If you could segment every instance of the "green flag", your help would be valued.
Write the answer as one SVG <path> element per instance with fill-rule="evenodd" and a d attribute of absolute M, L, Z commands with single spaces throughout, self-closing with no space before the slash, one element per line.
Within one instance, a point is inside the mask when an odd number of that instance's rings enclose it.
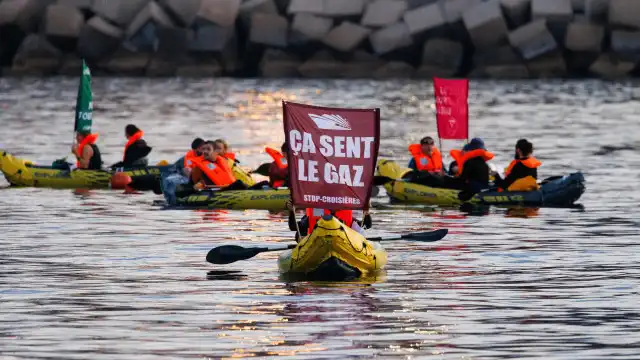
<path fill-rule="evenodd" d="M 79 85 L 75 113 L 76 111 L 74 131 L 91 131 L 92 123 L 92 117 L 93 107 L 91 85 L 91 73 L 89 68 L 83 59 L 82 68 L 82 73 Z"/>

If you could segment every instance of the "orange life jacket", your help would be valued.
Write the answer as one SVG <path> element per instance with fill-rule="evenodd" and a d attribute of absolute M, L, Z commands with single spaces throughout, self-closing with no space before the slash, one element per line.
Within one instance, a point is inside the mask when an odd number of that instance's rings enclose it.
<path fill-rule="evenodd" d="M 420 144 L 411 144 L 408 149 L 412 156 L 415 161 L 418 170 L 421 171 L 436 172 L 442 170 L 442 158 L 441 154 L 437 148 L 433 146 L 432 154 L 428 155 L 423 153 Z"/>
<path fill-rule="evenodd" d="M 494 158 L 494 154 L 482 149 L 478 149 L 462 153 L 464 152 L 460 150 L 455 149 L 450 151 L 450 154 L 456 162 L 458 167 L 458 172 L 457 170 L 456 176 L 460 176 L 462 174 L 464 165 L 468 160 L 477 157 L 482 157 L 486 162 Z"/>
<path fill-rule="evenodd" d="M 331 214 L 331 210 L 321 209 L 306 208 L 306 214 L 308 218 L 308 223 L 309 225 L 307 234 L 311 234 L 316 223 L 321 216 Z M 353 220 L 353 210 L 339 210 L 334 212 L 334 216 L 336 217 L 347 226 L 351 227 Z"/>
<path fill-rule="evenodd" d="M 195 167 L 196 165 L 193 160 L 196 159 L 204 160 L 203 155 L 198 156 L 195 150 L 191 150 L 185 154 L 184 159 L 184 167 L 187 168 L 191 169 Z"/>
<path fill-rule="evenodd" d="M 143 131 L 138 131 L 128 139 L 127 143 L 125 145 L 123 157 L 123 161 L 124 161 L 125 155 L 128 148 L 135 142 L 143 137 L 144 135 Z"/>
<path fill-rule="evenodd" d="M 228 161 L 219 155 L 214 163 L 210 161 L 202 158 L 193 158 L 192 160 L 195 164 L 215 185 L 220 186 L 226 186 L 231 184 L 236 181 L 232 171 L 227 162 Z"/>
<path fill-rule="evenodd" d="M 525 166 L 529 168 L 534 169 L 542 165 L 542 163 L 534 157 L 532 156 L 531 156 L 526 159 L 523 160 L 519 159 L 514 159 L 510 164 L 505 171 L 505 177 L 509 176 L 513 168 L 517 163 L 521 163 Z"/>
<path fill-rule="evenodd" d="M 97 133 L 93 133 L 86 136 L 80 144 L 78 144 L 77 151 L 79 155 L 78 157 L 82 157 L 84 147 L 89 144 L 95 144 L 99 136 Z M 76 164 L 76 167 L 80 168 L 80 164 L 79 159 Z"/>
<path fill-rule="evenodd" d="M 280 151 L 269 147 L 265 147 L 265 151 L 274 159 L 274 161 L 278 168 L 283 169 L 287 169 L 288 167 L 287 157 L 283 155 Z M 285 180 L 276 180 L 272 182 L 275 188 L 284 186 Z"/>
<path fill-rule="evenodd" d="M 236 157 L 235 153 L 231 152 L 227 152 L 223 155 L 222 156 L 233 161 L 237 160 L 236 159 Z"/>

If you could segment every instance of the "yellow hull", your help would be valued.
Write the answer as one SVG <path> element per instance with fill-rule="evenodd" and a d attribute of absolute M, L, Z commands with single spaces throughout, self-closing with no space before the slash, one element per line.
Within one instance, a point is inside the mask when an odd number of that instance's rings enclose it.
<path fill-rule="evenodd" d="M 245 190 L 215 191 L 207 190 L 181 198 L 177 198 L 177 205 L 185 207 L 194 208 L 224 209 L 237 210 L 253 209 L 262 210 L 274 210 L 272 211 L 286 210 L 286 202 L 290 197 L 290 190 L 284 189 L 282 190 Z"/>
<path fill-rule="evenodd" d="M 327 219 L 321 217 L 312 233 L 302 239 L 295 248 L 282 254 L 278 261 L 280 272 L 284 274 L 298 274 L 326 278 L 341 278 L 360 277 L 383 269 L 387 262 L 387 253 L 379 243 L 368 241 L 360 234 L 343 224 L 334 217 Z"/>

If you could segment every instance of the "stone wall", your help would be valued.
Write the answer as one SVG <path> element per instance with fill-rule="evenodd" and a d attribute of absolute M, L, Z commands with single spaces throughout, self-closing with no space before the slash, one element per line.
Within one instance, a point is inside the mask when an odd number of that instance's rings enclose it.
<path fill-rule="evenodd" d="M 640 0 L 0 0 L 0 64 L 3 76 L 32 75 L 40 76 L 57 74 L 78 75 L 81 57 L 89 61 L 94 74 L 146 76 L 231 76 L 373 78 L 411 77 L 420 78 L 465 76 L 473 78 L 605 77 L 610 78 L 637 75 L 640 58 Z"/>

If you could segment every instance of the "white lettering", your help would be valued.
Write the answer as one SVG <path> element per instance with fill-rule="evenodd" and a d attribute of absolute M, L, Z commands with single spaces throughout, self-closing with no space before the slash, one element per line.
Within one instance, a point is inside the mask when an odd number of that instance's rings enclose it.
<path fill-rule="evenodd" d="M 345 143 L 345 137 L 343 136 L 335 136 L 334 139 L 334 147 L 335 157 L 337 157 L 344 158 L 345 156 L 345 146 L 344 141 Z"/>
<path fill-rule="evenodd" d="M 309 169 L 309 181 L 314 182 L 319 182 L 318 171 L 317 163 L 319 162 L 310 160 L 308 161 Z"/>
<path fill-rule="evenodd" d="M 362 181 L 362 177 L 364 169 L 364 167 L 362 166 L 354 165 L 353 167 L 355 171 L 355 174 L 353 182 L 353 186 L 358 187 L 364 187 L 365 185 Z"/>
<path fill-rule="evenodd" d="M 331 144 L 332 140 L 331 136 L 326 135 L 322 135 L 320 138 L 320 143 L 321 147 L 320 152 L 323 156 L 328 157 L 333 156 L 333 148 Z"/>
<path fill-rule="evenodd" d="M 308 181 L 308 180 L 305 174 L 305 164 L 304 159 L 298 159 L 298 180 L 301 181 Z"/>
<path fill-rule="evenodd" d="M 296 130 L 291 130 L 289 134 L 289 141 L 290 149 L 296 154 L 301 151 L 302 147 L 301 141 L 302 137 L 300 133 Z"/>
<path fill-rule="evenodd" d="M 340 184 L 346 185 L 348 186 L 352 186 L 351 176 L 350 169 L 349 165 L 340 165 L 339 168 L 339 174 Z"/>
<path fill-rule="evenodd" d="M 363 157 L 366 158 L 371 158 L 373 150 L 372 152 L 373 143 L 375 139 L 374 137 L 364 137 L 361 139 L 363 144 L 365 144 L 364 147 Z"/>
<path fill-rule="evenodd" d="M 303 139 L 302 152 L 310 153 L 315 154 L 316 152 L 316 147 L 313 141 L 312 136 L 310 133 L 303 132 Z"/>
<path fill-rule="evenodd" d="M 347 140 L 346 147 L 346 157 L 349 158 L 359 158 L 360 156 L 361 151 L 360 142 L 361 142 L 360 137 L 347 137 L 346 140 Z"/>
<path fill-rule="evenodd" d="M 338 174 L 334 165 L 330 163 L 325 163 L 324 172 L 324 179 L 327 184 L 333 184 L 338 183 L 339 179 L 339 178 Z"/>
<path fill-rule="evenodd" d="M 306 168 L 304 159 L 298 159 L 298 180 L 303 181 L 315 182 L 319 182 L 318 174 L 317 161 L 308 160 Z M 305 167 L 307 171 L 305 174 Z"/>

